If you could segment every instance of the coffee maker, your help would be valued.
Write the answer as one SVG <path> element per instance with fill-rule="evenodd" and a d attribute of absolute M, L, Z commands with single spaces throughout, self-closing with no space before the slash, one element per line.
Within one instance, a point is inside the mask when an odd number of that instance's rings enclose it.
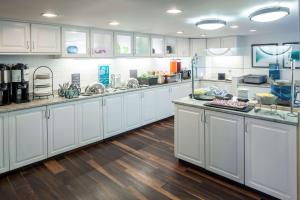
<path fill-rule="evenodd" d="M 20 63 L 17 64 L 12 66 L 11 71 L 12 92 L 12 101 L 16 103 L 21 103 L 28 102 L 29 100 L 29 69 L 27 65 Z"/>
<path fill-rule="evenodd" d="M 0 106 L 7 105 L 11 103 L 11 75 L 9 66 L 8 66 L 4 64 L 0 64 Z"/>

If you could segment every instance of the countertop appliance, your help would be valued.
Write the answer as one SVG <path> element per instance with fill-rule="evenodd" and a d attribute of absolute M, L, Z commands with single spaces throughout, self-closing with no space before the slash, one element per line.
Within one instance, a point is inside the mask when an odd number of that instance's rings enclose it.
<path fill-rule="evenodd" d="M 191 77 L 191 70 L 182 70 L 181 73 L 181 78 L 184 80 L 190 79 Z"/>
<path fill-rule="evenodd" d="M 121 75 L 119 74 L 112 74 L 111 77 L 111 87 L 114 88 L 120 88 L 121 86 Z"/>
<path fill-rule="evenodd" d="M 29 69 L 27 65 L 20 63 L 17 64 L 12 66 L 11 71 L 12 91 L 12 101 L 16 103 L 22 103 L 30 101 L 29 96 Z"/>
<path fill-rule="evenodd" d="M 262 84 L 267 82 L 267 76 L 265 75 L 254 75 L 250 74 L 245 76 L 244 77 L 244 83 L 257 84 Z"/>
<path fill-rule="evenodd" d="M 4 64 L 0 64 L 0 106 L 7 105 L 11 103 L 11 76 L 10 67 Z"/>
<path fill-rule="evenodd" d="M 218 73 L 218 80 L 225 80 L 226 76 L 225 73 Z"/>

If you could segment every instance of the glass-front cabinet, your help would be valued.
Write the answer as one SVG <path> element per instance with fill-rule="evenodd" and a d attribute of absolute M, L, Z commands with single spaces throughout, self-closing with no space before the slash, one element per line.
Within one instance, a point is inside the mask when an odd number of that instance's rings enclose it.
<path fill-rule="evenodd" d="M 133 34 L 128 32 L 115 32 L 114 35 L 114 55 L 117 56 L 121 57 L 126 56 L 133 56 Z"/>
<path fill-rule="evenodd" d="M 151 36 L 151 56 L 157 57 L 161 57 L 164 56 L 164 37 L 162 36 Z"/>
<path fill-rule="evenodd" d="M 96 29 L 92 29 L 91 32 L 91 56 L 94 57 L 113 57 L 113 32 L 109 31 L 100 30 Z"/>
<path fill-rule="evenodd" d="M 62 30 L 62 56 L 65 57 L 88 57 L 89 55 L 89 29 L 84 28 L 70 27 L 63 27 Z"/>
<path fill-rule="evenodd" d="M 134 33 L 134 45 L 135 49 L 134 54 L 136 56 L 150 56 L 150 39 L 149 35 L 145 34 Z"/>
<path fill-rule="evenodd" d="M 176 56 L 177 46 L 177 38 L 175 37 L 165 37 L 165 56 Z"/>

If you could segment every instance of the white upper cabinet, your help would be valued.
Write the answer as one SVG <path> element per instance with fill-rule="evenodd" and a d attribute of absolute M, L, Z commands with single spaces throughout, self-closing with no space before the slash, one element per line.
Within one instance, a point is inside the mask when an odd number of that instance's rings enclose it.
<path fill-rule="evenodd" d="M 38 53 L 55 53 L 60 54 L 61 52 L 61 30 L 60 26 L 44 25 L 35 24 L 31 24 L 31 52 Z"/>
<path fill-rule="evenodd" d="M 156 36 L 152 35 L 151 38 L 151 56 L 156 57 L 160 57 L 164 56 L 164 37 L 162 36 Z"/>
<path fill-rule="evenodd" d="M 28 23 L 11 22 L 7 21 L 0 21 L 0 52 L 11 53 L 25 53 L 30 52 L 30 24 Z"/>
<path fill-rule="evenodd" d="M 177 56 L 182 57 L 186 57 L 190 56 L 189 49 L 190 49 L 189 44 L 189 39 L 187 38 L 177 38 Z"/>
<path fill-rule="evenodd" d="M 91 56 L 94 57 L 113 57 L 113 33 L 114 32 L 101 30 L 93 29 L 91 31 Z"/>
<path fill-rule="evenodd" d="M 214 48 L 221 48 L 221 39 L 219 38 L 208 38 L 207 41 L 207 49 Z"/>
<path fill-rule="evenodd" d="M 36 162 L 47 158 L 47 124 L 45 115 L 46 107 L 42 107 L 40 108 L 36 108 L 23 111 L 16 112 L 10 113 L 9 118 L 9 138 L 10 166 L 10 170 L 14 169 Z"/>
<path fill-rule="evenodd" d="M 206 169 L 213 172 L 243 184 L 244 182 L 244 118 L 240 116 L 227 114 L 219 112 L 205 111 L 206 122 L 205 129 L 205 139 L 206 165 Z"/>
<path fill-rule="evenodd" d="M 134 55 L 137 56 L 150 56 L 150 39 L 149 35 L 145 34 L 134 33 Z"/>
<path fill-rule="evenodd" d="M 177 38 L 175 37 L 165 37 L 165 56 L 176 56 L 177 52 Z"/>
<path fill-rule="evenodd" d="M 190 50 L 191 56 L 195 56 L 196 53 L 199 56 L 205 56 L 206 54 L 206 39 L 190 39 Z"/>
<path fill-rule="evenodd" d="M 133 56 L 133 34 L 129 32 L 115 32 L 114 35 L 114 54 L 115 56 L 124 57 L 129 56 Z"/>
<path fill-rule="evenodd" d="M 237 46 L 237 42 L 238 38 L 236 37 L 223 37 L 225 38 L 221 38 L 221 48 L 236 48 Z"/>
<path fill-rule="evenodd" d="M 248 186 L 273 196 L 280 199 L 291 200 L 297 199 L 297 127 L 289 125 L 247 118 L 246 120 L 245 151 L 245 184 Z"/>
<path fill-rule="evenodd" d="M 0 118 L 0 150 L 1 148 L 0 155 L 0 174 L 5 172 L 9 170 L 9 158 L 8 141 L 8 119 L 7 115 L 1 115 Z"/>
<path fill-rule="evenodd" d="M 62 30 L 62 56 L 65 57 L 88 57 L 89 55 L 89 51 L 90 45 L 89 47 L 90 42 L 89 37 L 89 29 L 84 28 L 72 27 L 63 27 Z"/>

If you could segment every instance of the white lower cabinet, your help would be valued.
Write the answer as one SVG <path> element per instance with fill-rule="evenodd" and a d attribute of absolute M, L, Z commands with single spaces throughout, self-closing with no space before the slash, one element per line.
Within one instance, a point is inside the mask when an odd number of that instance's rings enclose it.
<path fill-rule="evenodd" d="M 10 163 L 10 170 L 11 170 L 33 163 L 47 158 L 47 130 L 46 119 L 45 115 L 46 107 L 40 107 L 42 108 L 29 109 L 29 110 L 14 112 L 9 114 L 9 141 Z"/>
<path fill-rule="evenodd" d="M 0 115 L 0 174 L 8 171 L 9 169 L 9 159 L 8 140 L 8 117 L 5 113 L 4 115 Z"/>
<path fill-rule="evenodd" d="M 271 195 L 280 199 L 297 200 L 297 130 L 296 126 L 287 125 L 266 121 L 246 118 L 245 149 L 245 184 L 250 187 Z"/>
<path fill-rule="evenodd" d="M 83 146 L 89 144 L 99 141 L 103 139 L 103 126 L 102 119 L 103 121 L 102 110 L 102 98 L 95 98 L 97 99 L 93 99 L 84 101 L 78 103 L 77 107 L 77 111 L 78 115 L 77 119 L 79 142 L 79 146 Z"/>
<path fill-rule="evenodd" d="M 206 169 L 220 175 L 240 183 L 244 183 L 244 117 L 218 112 L 209 111 L 205 111 L 206 124 L 205 127 L 205 140 L 206 163 Z"/>
<path fill-rule="evenodd" d="M 155 89 L 156 97 L 156 108 L 157 118 L 158 120 L 166 118 L 170 116 L 171 114 L 171 104 L 170 91 L 171 93 L 170 87 L 160 87 L 162 88 Z"/>
<path fill-rule="evenodd" d="M 146 90 L 142 92 L 142 106 L 141 110 L 142 122 L 143 125 L 151 123 L 155 121 L 156 121 L 156 111 L 157 107 L 156 100 L 157 97 L 156 96 L 155 90 L 149 89 L 151 90 Z"/>
<path fill-rule="evenodd" d="M 108 138 L 114 136 L 123 132 L 123 111 L 124 113 L 123 104 L 123 95 L 112 95 L 103 98 L 103 112 L 104 132 L 104 138 Z"/>
<path fill-rule="evenodd" d="M 173 86 L 170 87 L 170 101 L 171 106 L 170 111 L 171 109 L 171 115 L 174 115 L 175 113 L 175 106 L 172 102 L 173 100 L 181 98 L 186 97 L 190 94 L 191 94 L 191 88 L 192 88 L 190 83 L 186 83 L 188 84 L 177 84 Z"/>
<path fill-rule="evenodd" d="M 50 106 L 47 108 L 49 112 L 48 119 L 48 157 L 53 156 L 74 149 L 79 146 L 78 145 L 77 120 L 76 103 L 65 103 L 60 105 Z"/>
<path fill-rule="evenodd" d="M 204 121 L 203 123 L 204 115 L 204 110 L 190 107 L 176 106 L 175 123 L 175 155 L 176 157 L 194 164 L 205 168 L 205 158 L 204 129 Z"/>
<path fill-rule="evenodd" d="M 130 130 L 138 127 L 141 126 L 142 122 L 141 117 L 141 93 L 139 92 L 132 92 L 124 95 L 124 114 L 125 128 L 126 130 Z"/>

